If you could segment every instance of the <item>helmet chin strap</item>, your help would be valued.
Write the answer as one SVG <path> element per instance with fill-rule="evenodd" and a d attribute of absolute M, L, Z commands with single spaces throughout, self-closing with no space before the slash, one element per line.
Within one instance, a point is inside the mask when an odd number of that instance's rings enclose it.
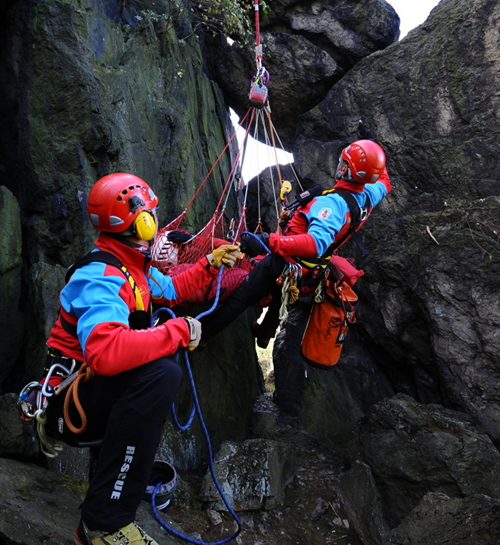
<path fill-rule="evenodd" d="M 119 233 L 108 233 L 114 236 L 119 240 L 124 239 L 128 240 L 133 243 L 144 246 L 146 244 L 150 248 L 153 244 L 156 237 L 156 233 L 155 234 L 151 239 L 147 240 L 140 239 L 137 234 L 133 228 L 129 228 Z M 153 216 L 155 219 L 156 225 L 158 225 L 155 214 Z M 133 238 L 135 240 L 129 240 Z M 157 227 L 156 231 L 157 232 L 158 228 Z"/>
<path fill-rule="evenodd" d="M 137 238 L 136 234 L 131 230 L 129 229 L 119 233 L 105 233 L 108 235 L 118 240 L 124 244 L 137 250 L 146 255 L 150 253 L 150 249 L 154 242 L 155 236 L 148 241 L 143 241 Z M 148 245 L 141 244 L 145 242 Z M 141 248 L 145 250 L 143 252 Z"/>
<path fill-rule="evenodd" d="M 348 182 L 355 181 L 352 177 L 351 170 L 349 165 L 341 156 L 337 167 L 336 178 L 338 180 L 343 180 Z"/>

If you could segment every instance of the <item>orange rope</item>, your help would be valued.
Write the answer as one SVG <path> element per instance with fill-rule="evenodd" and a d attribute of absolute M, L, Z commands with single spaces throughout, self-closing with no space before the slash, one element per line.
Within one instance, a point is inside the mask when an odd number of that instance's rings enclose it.
<path fill-rule="evenodd" d="M 94 378 L 95 374 L 93 370 L 84 362 L 78 371 L 77 377 L 69 387 L 65 397 L 63 413 L 65 422 L 69 430 L 76 434 L 83 433 L 87 426 L 87 418 L 79 399 L 78 390 L 80 382 L 89 382 Z M 81 421 L 80 429 L 73 425 L 69 413 L 69 407 L 72 400 L 79 414 Z"/>

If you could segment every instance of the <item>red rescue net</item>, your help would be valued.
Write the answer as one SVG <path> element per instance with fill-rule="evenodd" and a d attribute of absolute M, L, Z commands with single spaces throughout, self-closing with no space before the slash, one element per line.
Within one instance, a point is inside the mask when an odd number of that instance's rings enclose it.
<path fill-rule="evenodd" d="M 175 224 L 171 223 L 160 231 L 152 250 L 152 259 L 154 266 L 164 272 L 168 272 L 169 276 L 174 276 L 184 271 L 197 261 L 210 253 L 215 248 L 233 241 L 224 240 L 223 217 L 214 216 L 207 225 L 188 242 L 179 245 L 168 240 L 168 233 L 175 229 Z M 253 266 L 246 256 L 234 267 L 224 271 L 219 294 L 219 301 L 222 302 L 237 289 Z M 216 297 L 217 283 L 217 277 L 208 284 L 200 288 L 187 300 L 183 302 L 184 305 L 197 304 L 209 304 Z M 234 241 L 238 239 L 244 227 L 244 216 L 234 237 Z"/>

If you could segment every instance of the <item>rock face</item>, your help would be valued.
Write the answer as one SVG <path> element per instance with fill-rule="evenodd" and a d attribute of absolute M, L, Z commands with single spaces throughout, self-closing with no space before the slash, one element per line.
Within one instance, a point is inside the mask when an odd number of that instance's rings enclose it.
<path fill-rule="evenodd" d="M 285 1 L 270 2 L 269 10 L 261 16 L 261 39 L 263 46 L 263 64 L 270 74 L 269 95 L 274 120 L 284 144 L 291 144 L 295 137 L 297 123 L 301 115 L 321 102 L 332 86 L 336 83 L 361 59 L 394 43 L 399 35 L 399 17 L 388 3 L 382 0 L 364 0 L 357 2 L 342 0 L 333 2 L 315 1 Z M 217 43 L 214 66 L 216 78 L 222 89 L 227 103 L 242 117 L 248 108 L 246 101 L 250 88 L 250 75 L 256 70 L 252 47 L 241 48 L 237 41 L 231 45 L 220 39 Z"/>
<path fill-rule="evenodd" d="M 499 501 L 483 495 L 475 495 L 464 498 L 451 498 L 441 493 L 429 493 L 423 499 L 421 503 L 399 527 L 388 535 L 385 545 L 395 545 L 403 543 L 410 545 L 436 545 L 448 541 L 458 545 L 467 545 L 471 543 L 485 545 L 493 545 L 498 542 L 500 534 L 498 519 L 500 506 Z"/>
<path fill-rule="evenodd" d="M 4 543 L 19 544 L 45 543 L 49 545 L 67 545 L 73 541 L 72 537 L 79 520 L 79 506 L 85 495 L 86 484 L 72 477 L 57 474 L 32 464 L 0 458 L 0 484 L 2 493 L 0 499 L 0 538 Z M 174 545 L 180 543 L 177 539 L 168 536 L 150 514 L 151 506 L 143 501 L 138 511 L 137 521 L 150 535 L 164 545 Z"/>
<path fill-rule="evenodd" d="M 22 294 L 21 272 L 22 266 L 22 236 L 20 210 L 17 201 L 12 193 L 5 186 L 0 186 L 0 213 L 3 220 L 0 227 L 0 235 L 3 242 L 3 247 L 0 256 L 0 278 L 2 287 L 0 291 L 0 307 L 9 311 L 3 312 L 0 318 L 0 368 L 0 384 L 5 380 L 19 358 L 21 353 L 24 328 L 23 317 L 19 307 Z"/>
<path fill-rule="evenodd" d="M 498 408 L 499 374 L 500 172 L 498 152 L 500 102 L 498 97 L 500 3 L 489 0 L 442 0 L 425 23 L 397 44 L 397 16 L 386 2 L 338 0 L 329 4 L 275 2 L 262 23 L 266 67 L 271 73 L 270 93 L 274 122 L 295 156 L 294 167 L 301 179 L 330 185 L 341 147 L 354 139 L 358 120 L 361 116 L 384 148 L 395 189 L 364 226 L 363 241 L 371 253 L 364 261 L 353 244 L 341 250 L 366 271 L 355 287 L 360 300 L 356 323 L 338 365 L 328 373 L 308 368 L 299 352 L 300 340 L 310 307 L 304 301 L 293 308 L 275 344 L 276 399 L 300 430 L 348 464 L 339 474 L 336 492 L 356 533 L 352 543 L 434 545 L 447 539 L 457 543 L 498 544 L 500 412 Z M 89 248 L 94 236 L 85 219 L 85 198 L 95 179 L 111 171 L 130 170 L 150 181 L 161 196 L 162 222 L 177 217 L 223 147 L 229 132 L 226 105 L 244 113 L 253 59 L 224 44 L 204 51 L 196 37 L 185 40 L 187 20 L 172 24 L 160 14 L 166 4 L 156 1 L 157 14 L 150 12 L 152 3 L 54 0 L 35 1 L 0 2 L 0 50 L 0 205 L 4 246 L 0 258 L 0 300 L 3 306 L 0 334 L 1 423 L 5 428 L 12 414 L 14 392 L 40 374 L 45 340 L 57 311 L 57 297 L 67 266 Z M 192 357 L 195 377 L 216 452 L 223 441 L 243 441 L 249 434 L 252 406 L 259 388 L 260 375 L 245 315 L 221 335 L 219 343 Z M 159 453 L 182 471 L 198 466 L 207 456 L 199 423 L 191 430 L 181 436 L 167 424 Z M 0 542 L 27 544 L 25 519 L 14 500 L 1 496 Z M 192 231 L 205 224 L 219 196 L 229 162 L 226 157 L 184 226 Z M 27 464 L 1 458 L 2 489 L 21 495 L 45 470 L 31 465 L 29 481 L 24 477 Z M 34 511 L 28 517 L 47 543 L 63 543 L 74 527 L 73 515 L 53 534 L 40 518 L 51 520 L 50 505 L 40 514 Z M 1 455 L 36 457 L 22 432 L 5 435 L 2 428 Z M 181 415 L 189 412 L 190 390 L 186 384 L 178 399 Z M 57 470 L 75 474 L 78 458 L 60 464 Z M 79 503 L 73 496 L 59 495 L 70 508 Z M 322 502 L 313 517 L 321 520 Z M 180 311 L 196 315 L 199 308 Z"/>
<path fill-rule="evenodd" d="M 479 494 L 500 500 L 500 485 L 495 477 L 500 464 L 500 454 L 487 436 L 478 432 L 471 418 L 464 414 L 445 409 L 437 405 L 423 405 L 406 396 L 398 395 L 373 407 L 361 421 L 347 447 L 346 454 L 348 462 L 361 461 L 370 467 L 381 498 L 385 519 L 392 528 L 398 525 L 420 502 L 428 492 L 439 492 L 455 498 L 462 498 Z"/>
<path fill-rule="evenodd" d="M 293 479 L 295 460 L 295 456 L 290 445 L 263 439 L 252 439 L 239 444 L 227 442 L 222 445 L 215 460 L 215 473 L 217 478 L 223 485 L 222 489 L 228 502 L 236 511 L 257 510 L 263 509 L 270 510 L 279 506 L 283 503 L 286 485 Z M 205 476 L 200 494 L 200 500 L 210 503 L 210 507 L 223 512 L 225 507 L 210 471 Z"/>

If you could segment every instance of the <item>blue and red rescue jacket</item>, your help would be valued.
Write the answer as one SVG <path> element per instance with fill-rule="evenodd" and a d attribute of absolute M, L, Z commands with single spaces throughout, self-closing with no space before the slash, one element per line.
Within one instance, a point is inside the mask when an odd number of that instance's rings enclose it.
<path fill-rule="evenodd" d="M 115 266 L 99 262 L 91 262 L 75 270 L 60 294 L 60 314 L 46 343 L 67 357 L 86 362 L 95 373 L 101 375 L 113 375 L 134 368 L 163 356 L 174 354 L 179 347 L 186 347 L 190 339 L 188 324 L 183 318 L 174 318 L 161 325 L 146 329 L 134 330 L 129 327 L 129 314 L 136 310 L 136 296 L 124 273 Z M 114 254 L 133 277 L 142 298 L 144 308 L 149 308 L 151 302 L 168 305 L 172 300 L 182 301 L 208 282 L 219 272 L 209 266 L 205 257 L 189 269 L 173 278 L 166 276 L 150 265 L 149 260 L 137 247 L 132 247 L 104 233 L 99 233 L 94 251 L 101 250 Z M 76 337 L 64 327 L 62 321 L 76 329 Z"/>
<path fill-rule="evenodd" d="M 345 242 L 343 239 L 350 229 L 351 219 L 351 213 L 345 199 L 334 191 L 323 195 L 316 197 L 305 205 L 298 208 L 288 223 L 283 234 L 271 234 L 269 241 L 270 250 L 280 254 L 288 260 L 293 260 L 294 256 L 300 258 L 319 258 L 329 253 L 332 248 L 336 248 L 339 241 Z M 382 201 L 392 189 L 389 176 L 385 168 L 383 173 L 376 183 L 362 185 L 337 180 L 334 189 L 342 189 L 351 193 L 359 206 L 364 207 L 369 197 L 369 205 L 366 217 L 359 225 L 356 230 L 360 229 L 375 206 Z"/>

